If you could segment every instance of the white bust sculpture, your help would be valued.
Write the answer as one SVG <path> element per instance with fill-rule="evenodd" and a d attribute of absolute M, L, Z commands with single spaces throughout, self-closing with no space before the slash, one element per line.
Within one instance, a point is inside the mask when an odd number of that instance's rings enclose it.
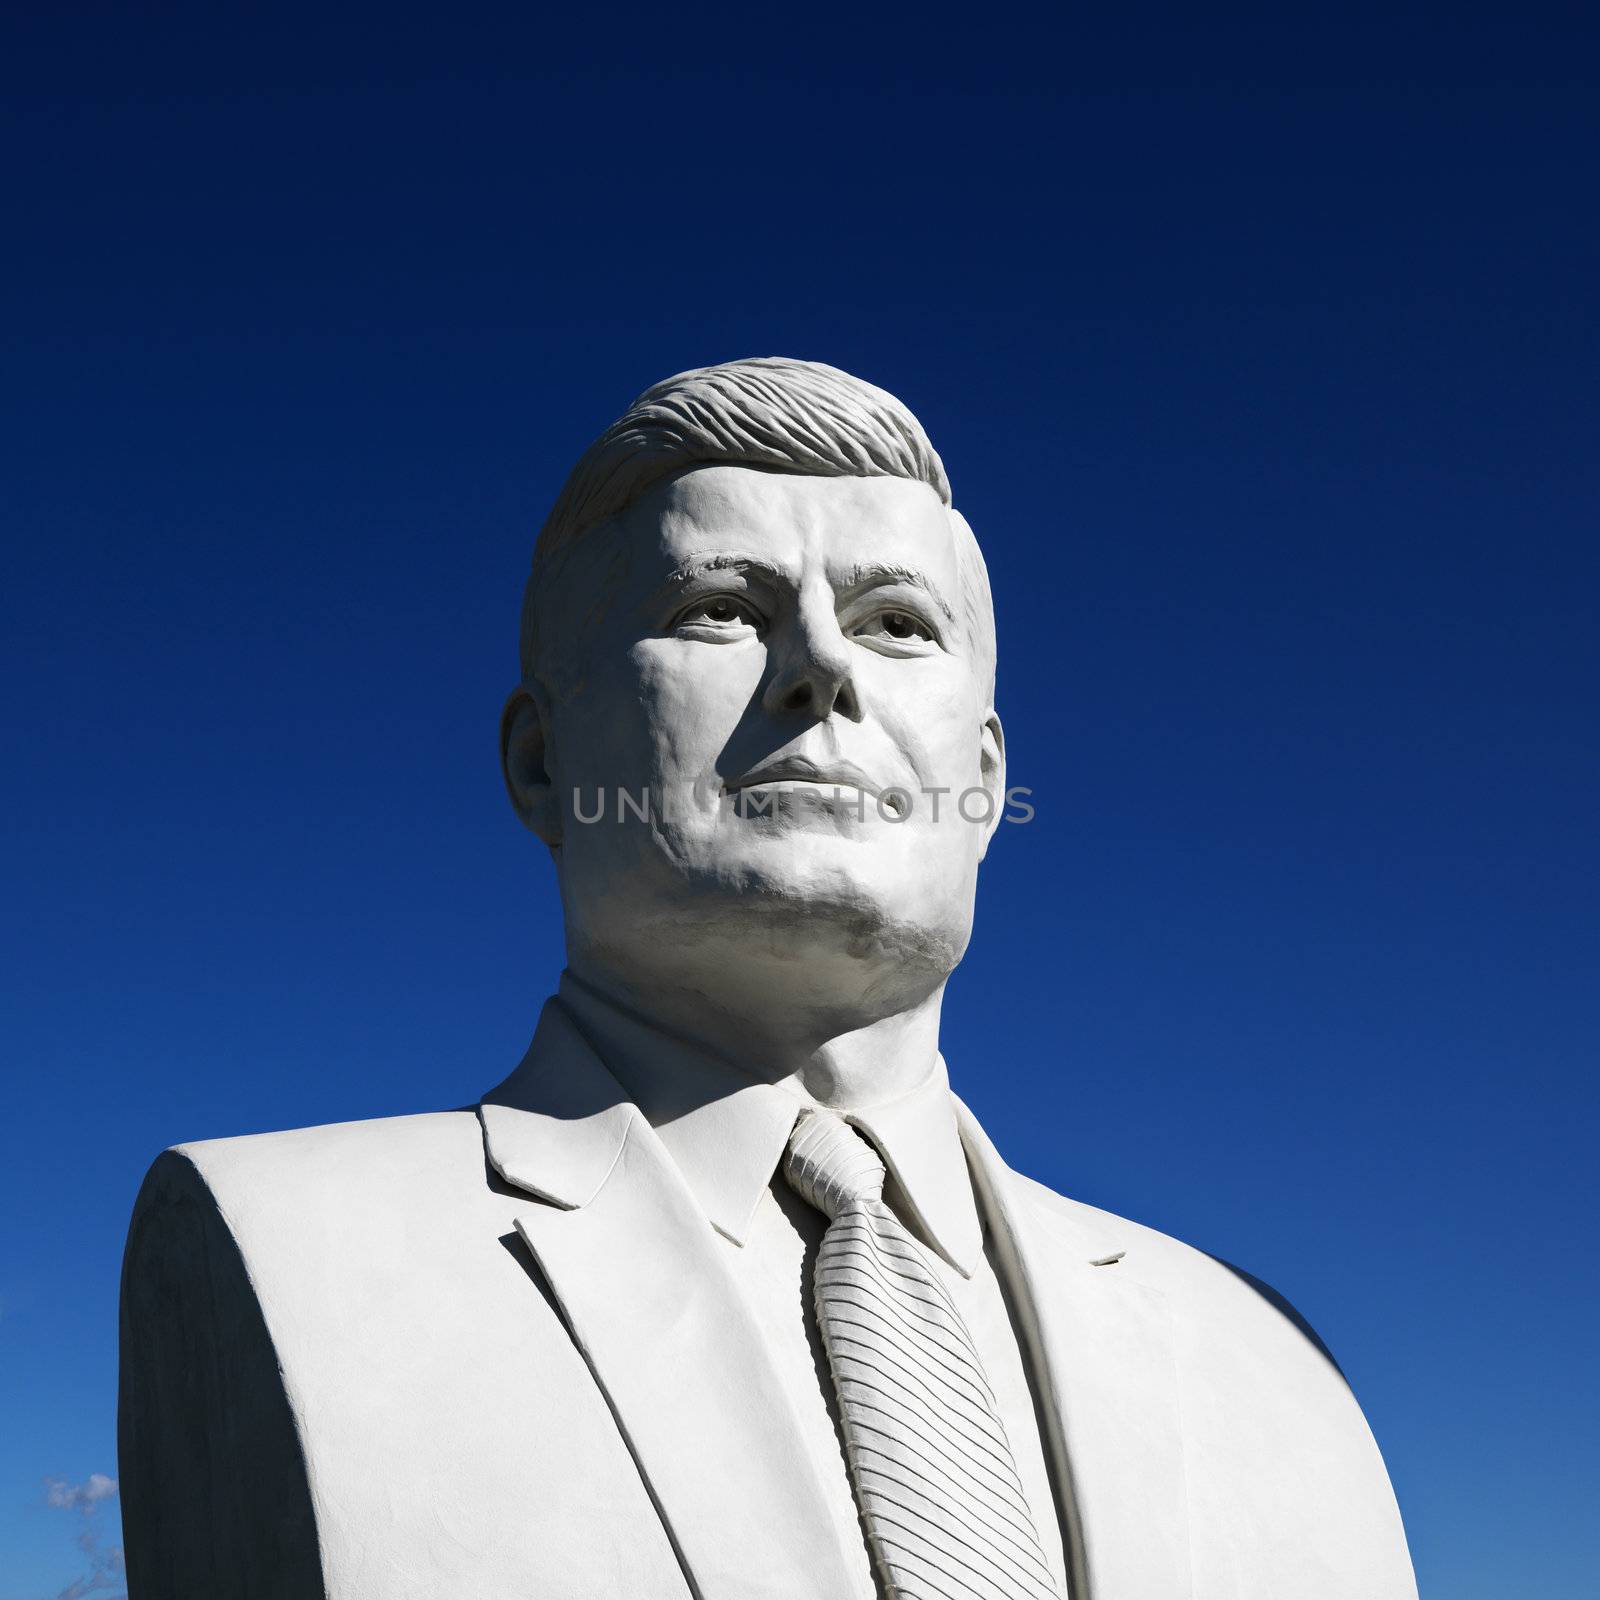
<path fill-rule="evenodd" d="M 979 867 L 1006 803 L 1004 739 L 994 707 L 994 623 L 982 558 L 921 426 L 893 397 L 825 365 L 758 359 L 683 374 L 649 390 L 582 457 L 540 536 L 524 609 L 521 679 L 502 718 L 505 782 L 517 815 L 554 852 L 569 962 L 522 1064 L 476 1108 L 180 1146 L 158 1158 L 135 1208 L 124 1277 L 120 1451 L 131 1598 L 539 1596 L 717 1600 L 1028 1596 L 1107 1600 L 1415 1600 L 1404 1535 L 1380 1455 L 1334 1362 L 1288 1305 L 1256 1281 L 1172 1239 L 1056 1195 L 1009 1170 L 950 1088 L 938 1046 L 941 996 L 970 934 Z"/>

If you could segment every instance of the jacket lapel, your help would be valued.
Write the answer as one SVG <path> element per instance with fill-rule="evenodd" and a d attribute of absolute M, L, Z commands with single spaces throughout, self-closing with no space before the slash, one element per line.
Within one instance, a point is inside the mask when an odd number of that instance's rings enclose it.
<path fill-rule="evenodd" d="M 508 1183 L 542 1197 L 514 1219 L 614 1415 L 676 1550 L 688 1586 L 698 1600 L 804 1600 L 851 1593 L 856 1582 L 814 1470 L 795 1445 L 800 1429 L 761 1335 L 721 1256 L 730 1247 L 718 1237 L 653 1130 L 552 1001 L 546 1007 L 526 1061 L 480 1108 L 489 1161 Z"/>
<path fill-rule="evenodd" d="M 1002 1272 L 1011 1290 L 1046 1430 L 1067 1541 L 1073 1600 L 1188 1600 L 1192 1593 L 1185 1476 L 1172 1342 L 1163 1297 L 1140 1279 L 1132 1225 L 1119 1239 L 1116 1220 L 1068 1202 L 1048 1206 L 1004 1163 L 968 1109 L 957 1101 L 958 1117 Z"/>

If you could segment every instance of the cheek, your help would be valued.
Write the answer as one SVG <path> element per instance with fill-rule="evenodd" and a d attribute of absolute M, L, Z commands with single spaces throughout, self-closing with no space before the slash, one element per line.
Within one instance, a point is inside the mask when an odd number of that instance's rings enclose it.
<path fill-rule="evenodd" d="M 897 683 L 893 694 L 880 701 L 884 721 L 925 787 L 944 786 L 957 790 L 980 781 L 981 712 L 965 674 L 956 681 L 933 677 L 914 685 L 905 679 Z"/>
<path fill-rule="evenodd" d="M 731 644 L 712 645 L 678 640 L 653 640 L 640 643 L 630 652 L 636 675 L 636 698 L 642 721 L 654 742 L 658 766 L 664 777 L 676 771 L 697 775 L 709 769 L 733 733 L 760 682 L 762 651 Z"/>

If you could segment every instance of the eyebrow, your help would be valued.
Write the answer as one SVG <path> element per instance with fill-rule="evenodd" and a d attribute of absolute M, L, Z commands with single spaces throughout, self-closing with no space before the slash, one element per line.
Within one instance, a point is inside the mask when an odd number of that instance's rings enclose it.
<path fill-rule="evenodd" d="M 843 591 L 854 594 L 873 587 L 898 583 L 911 585 L 924 592 L 948 622 L 955 626 L 958 620 L 954 611 L 931 579 L 920 570 L 906 565 L 887 563 L 857 564 L 843 575 Z M 693 559 L 679 565 L 665 577 L 657 592 L 681 585 L 705 574 L 721 571 L 751 572 L 779 587 L 788 580 L 788 575 L 768 562 L 746 554 L 723 553 Z"/>
<path fill-rule="evenodd" d="M 908 584 L 923 591 L 951 624 L 955 624 L 957 619 L 953 610 L 940 593 L 938 587 L 926 574 L 914 568 L 897 564 L 874 564 L 857 565 L 845 575 L 845 588 L 854 591 L 895 583 Z"/>
<path fill-rule="evenodd" d="M 734 553 L 725 553 L 690 560 L 673 569 L 663 580 L 662 587 L 677 585 L 709 572 L 734 570 L 744 572 L 752 572 L 776 584 L 783 582 L 784 574 L 770 563 L 751 556 Z"/>

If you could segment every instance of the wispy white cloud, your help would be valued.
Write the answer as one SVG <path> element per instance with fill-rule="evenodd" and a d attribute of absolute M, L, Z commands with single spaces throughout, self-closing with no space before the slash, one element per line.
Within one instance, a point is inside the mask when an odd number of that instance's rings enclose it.
<path fill-rule="evenodd" d="M 105 1600 L 119 1600 L 119 1596 L 107 1595 L 105 1591 L 115 1589 L 121 1591 L 125 1582 L 123 1552 L 121 1546 L 102 1546 L 92 1531 L 86 1531 L 77 1542 L 90 1564 L 90 1573 L 74 1581 L 58 1593 L 55 1600 L 83 1600 L 84 1596 L 95 1595 Z M 125 1591 L 120 1600 L 126 1600 Z"/>
<path fill-rule="evenodd" d="M 82 1600 L 92 1595 L 98 1600 L 126 1600 L 122 1546 L 102 1544 L 93 1522 L 77 1536 L 76 1544 L 91 1569 L 60 1590 L 55 1600 Z M 116 1497 L 118 1492 L 117 1480 L 105 1474 L 93 1473 L 82 1484 L 56 1478 L 45 1479 L 45 1503 L 54 1508 L 79 1513 L 91 1519 L 103 1503 Z"/>
<path fill-rule="evenodd" d="M 118 1492 L 117 1480 L 101 1473 L 92 1473 L 83 1483 L 73 1484 L 64 1479 L 50 1478 L 45 1480 L 46 1503 L 53 1508 L 80 1511 L 87 1514 L 103 1501 L 116 1496 Z"/>

